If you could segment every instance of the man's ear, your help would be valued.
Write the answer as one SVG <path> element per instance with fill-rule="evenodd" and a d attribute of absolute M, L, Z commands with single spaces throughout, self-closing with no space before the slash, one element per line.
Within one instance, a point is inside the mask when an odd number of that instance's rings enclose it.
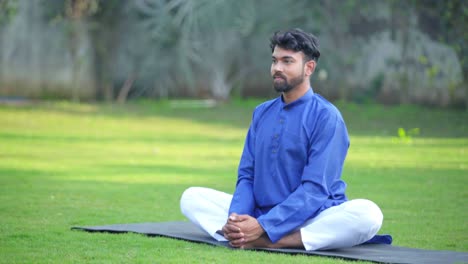
<path fill-rule="evenodd" d="M 315 60 L 310 60 L 306 62 L 304 66 L 305 67 L 304 72 L 306 76 L 311 76 L 314 72 L 317 64 Z"/>

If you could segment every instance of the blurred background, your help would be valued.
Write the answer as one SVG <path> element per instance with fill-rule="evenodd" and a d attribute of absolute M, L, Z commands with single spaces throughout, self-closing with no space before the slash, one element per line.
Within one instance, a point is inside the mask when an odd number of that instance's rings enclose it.
<path fill-rule="evenodd" d="M 212 99 L 226 101 L 232 98 L 267 97 L 274 96 L 269 72 L 271 57 L 269 38 L 277 30 L 299 27 L 318 36 L 322 55 L 312 81 L 314 90 L 329 99 L 356 102 L 375 102 L 387 104 L 412 104 L 454 108 L 468 108 L 467 71 L 468 3 L 462 0 L 381 0 L 280 0 L 135 0 L 131 1 L 111 0 L 0 0 L 0 98 L 67 99 L 75 101 L 124 101 L 141 98 L 163 99 L 174 98 Z"/>

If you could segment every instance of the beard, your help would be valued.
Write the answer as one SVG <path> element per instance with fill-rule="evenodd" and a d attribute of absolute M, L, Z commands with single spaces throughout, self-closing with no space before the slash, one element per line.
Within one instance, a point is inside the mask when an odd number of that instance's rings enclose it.
<path fill-rule="evenodd" d="M 282 78 L 283 80 L 284 81 L 276 82 L 274 80 L 273 85 L 274 89 L 278 92 L 286 93 L 292 90 L 304 81 L 304 75 L 302 74 L 298 76 L 293 78 L 289 81 L 288 81 L 286 77 L 280 74 L 276 74 L 273 76 L 278 76 Z"/>

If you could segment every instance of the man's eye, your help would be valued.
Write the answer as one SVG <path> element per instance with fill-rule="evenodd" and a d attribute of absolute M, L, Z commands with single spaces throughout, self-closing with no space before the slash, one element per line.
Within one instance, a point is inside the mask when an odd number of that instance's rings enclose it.
<path fill-rule="evenodd" d="M 284 63 L 288 64 L 292 63 L 292 60 L 285 60 Z"/>

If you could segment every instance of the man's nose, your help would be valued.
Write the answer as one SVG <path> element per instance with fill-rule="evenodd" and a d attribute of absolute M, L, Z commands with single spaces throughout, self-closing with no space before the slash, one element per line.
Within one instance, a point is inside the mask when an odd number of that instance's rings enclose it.
<path fill-rule="evenodd" d="M 276 64 L 272 64 L 272 70 L 274 73 L 278 72 L 282 72 L 283 70 L 283 66 L 282 68 L 281 63 L 274 63 Z"/>

